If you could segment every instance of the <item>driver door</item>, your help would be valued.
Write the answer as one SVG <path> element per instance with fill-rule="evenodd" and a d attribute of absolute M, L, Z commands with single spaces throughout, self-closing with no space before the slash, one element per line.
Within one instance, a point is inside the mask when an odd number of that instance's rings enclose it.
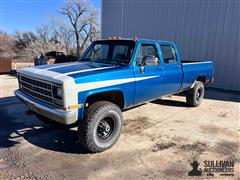
<path fill-rule="evenodd" d="M 160 63 L 160 60 L 158 52 L 159 46 L 153 43 L 142 43 L 138 45 L 137 49 L 137 53 L 136 62 L 134 68 L 135 84 L 136 82 L 135 96 L 134 105 L 138 104 L 151 100 L 155 99 L 159 97 L 163 94 L 164 75 L 164 71 L 161 70 L 162 63 Z M 145 62 L 148 56 L 152 56 L 158 59 L 158 63 L 156 64 L 147 65 Z"/>

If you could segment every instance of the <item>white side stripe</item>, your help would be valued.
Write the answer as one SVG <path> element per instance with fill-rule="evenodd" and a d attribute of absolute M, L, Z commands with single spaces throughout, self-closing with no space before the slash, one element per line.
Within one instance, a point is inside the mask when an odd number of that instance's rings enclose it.
<path fill-rule="evenodd" d="M 92 69 L 93 68 L 83 70 L 68 72 L 70 73 L 64 73 L 57 76 L 54 78 L 57 78 L 61 76 L 71 75 L 72 74 L 84 72 L 93 71 L 105 69 L 107 69 L 112 68 L 117 66 L 111 66 L 109 67 L 96 68 Z"/>
<path fill-rule="evenodd" d="M 81 92 L 94 89 L 105 87 L 112 86 L 116 85 L 123 84 L 136 81 L 140 81 L 142 80 L 154 78 L 158 77 L 160 76 L 148 76 L 146 77 L 130 78 L 123 79 L 111 80 L 102 81 L 96 82 L 91 82 L 87 83 L 79 84 L 74 87 L 77 89 L 74 89 L 78 92 Z"/>
<path fill-rule="evenodd" d="M 44 70 L 48 70 L 56 68 L 58 68 L 71 65 L 76 64 L 78 63 L 74 62 L 71 62 L 73 63 L 67 63 L 61 64 L 54 66 L 52 66 L 48 68 L 43 69 L 39 69 L 39 71 Z"/>

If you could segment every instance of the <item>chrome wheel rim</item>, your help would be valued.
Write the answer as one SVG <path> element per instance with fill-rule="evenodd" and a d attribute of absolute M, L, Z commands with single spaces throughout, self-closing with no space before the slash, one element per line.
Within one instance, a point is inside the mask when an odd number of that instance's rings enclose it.
<path fill-rule="evenodd" d="M 196 100 L 199 101 L 202 99 L 203 93 L 203 88 L 199 88 L 196 93 Z"/>

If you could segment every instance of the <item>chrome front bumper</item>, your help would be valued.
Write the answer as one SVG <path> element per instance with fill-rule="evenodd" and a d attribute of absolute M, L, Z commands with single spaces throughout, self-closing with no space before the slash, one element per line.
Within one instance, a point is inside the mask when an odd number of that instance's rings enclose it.
<path fill-rule="evenodd" d="M 20 91 L 21 90 L 16 90 L 14 93 L 17 98 L 29 107 L 29 109 L 35 112 L 35 113 L 43 115 L 43 116 L 53 120 L 59 122 L 63 124 L 71 124 L 75 123 L 77 119 L 77 115 L 78 111 L 76 110 L 66 111 L 66 110 L 55 107 L 51 107 L 46 105 L 43 105 L 45 104 L 37 101 L 39 100 L 36 100 Z"/>

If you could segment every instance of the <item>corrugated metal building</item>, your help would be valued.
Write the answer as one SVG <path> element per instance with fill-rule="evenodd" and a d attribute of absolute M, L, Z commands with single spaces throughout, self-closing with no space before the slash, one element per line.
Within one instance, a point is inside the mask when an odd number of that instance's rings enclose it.
<path fill-rule="evenodd" d="M 103 0 L 102 5 L 102 37 L 106 38 L 113 35 L 118 35 L 122 37 L 131 37 L 136 36 L 140 38 L 144 38 L 171 41 L 176 42 L 180 50 L 183 59 L 202 60 L 213 59 L 215 68 L 215 81 L 213 85 L 215 87 L 240 91 L 240 5 L 240 0 L 115 0 Z"/>

